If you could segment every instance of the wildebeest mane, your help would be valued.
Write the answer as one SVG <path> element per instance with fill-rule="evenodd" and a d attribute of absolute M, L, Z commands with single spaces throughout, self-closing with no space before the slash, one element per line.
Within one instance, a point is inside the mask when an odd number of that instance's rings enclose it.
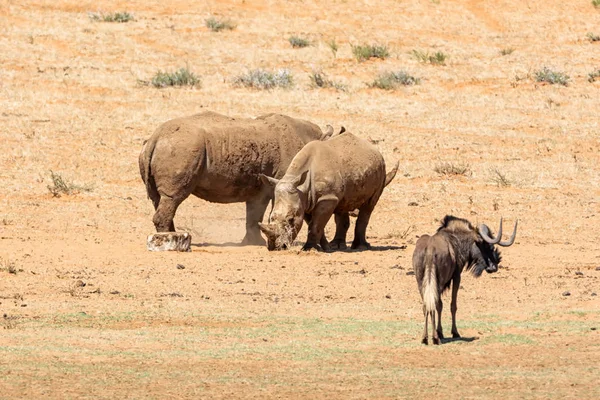
<path fill-rule="evenodd" d="M 475 230 L 471 224 L 468 220 L 460 218 L 450 215 L 446 215 L 442 220 L 440 226 L 437 231 L 444 229 L 454 230 L 458 228 L 464 230 Z"/>

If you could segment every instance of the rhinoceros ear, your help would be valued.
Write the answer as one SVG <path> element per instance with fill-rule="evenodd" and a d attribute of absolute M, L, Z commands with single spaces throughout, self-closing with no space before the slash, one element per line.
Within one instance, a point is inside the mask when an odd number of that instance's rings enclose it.
<path fill-rule="evenodd" d="M 294 179 L 293 183 L 292 181 L 293 186 L 299 188 L 299 186 L 303 184 L 307 179 L 307 177 L 309 170 L 304 171 L 304 172 Z"/>
<path fill-rule="evenodd" d="M 275 236 L 274 227 L 272 224 L 268 224 L 262 223 L 259 222 L 258 224 L 261 231 L 269 238 Z"/>
<path fill-rule="evenodd" d="M 327 128 L 326 132 L 322 133 L 321 137 L 320 138 L 321 141 L 327 140 L 330 136 L 331 137 L 334 131 L 332 126 L 331 125 L 327 125 L 326 128 Z"/>
<path fill-rule="evenodd" d="M 259 176 L 261 180 L 265 185 L 275 187 L 279 181 L 278 179 L 267 176 L 263 174 L 259 174 Z"/>

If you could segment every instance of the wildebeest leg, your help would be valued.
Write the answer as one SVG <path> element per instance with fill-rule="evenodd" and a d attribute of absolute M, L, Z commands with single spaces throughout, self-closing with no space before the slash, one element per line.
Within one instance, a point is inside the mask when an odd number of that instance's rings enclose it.
<path fill-rule="evenodd" d="M 424 322 L 424 329 L 422 339 L 422 343 L 426 345 L 428 345 L 428 314 L 424 303 L 423 305 L 423 312 L 425 321 Z"/>
<path fill-rule="evenodd" d="M 366 204 L 359 209 L 359 214 L 356 223 L 355 230 L 355 234 L 353 242 L 351 246 L 352 249 L 370 249 L 370 244 L 366 240 L 366 231 L 373 208 L 370 204 Z M 431 327 L 435 329 L 435 326 Z"/>
<path fill-rule="evenodd" d="M 442 325 L 441 322 L 441 318 L 443 306 L 442 301 L 443 300 L 439 299 L 436 305 L 438 315 L 437 326 L 437 334 L 440 340 L 444 338 L 443 333 Z"/>
<path fill-rule="evenodd" d="M 264 246 L 266 242 L 261 235 L 258 223 L 262 221 L 266 210 L 270 201 L 270 197 L 267 195 L 261 195 L 261 196 L 246 202 L 246 234 L 242 241 L 242 245 L 259 245 Z"/>
<path fill-rule="evenodd" d="M 460 275 L 457 275 L 453 278 L 452 287 L 451 313 L 452 315 L 452 334 L 453 338 L 460 338 L 460 334 L 458 332 L 456 325 L 457 298 L 457 295 L 460 285 L 461 278 Z"/>
<path fill-rule="evenodd" d="M 156 228 L 157 232 L 175 232 L 175 229 L 173 220 L 177 209 L 183 200 L 181 200 L 162 195 L 156 207 L 156 211 L 153 218 L 153 222 Z"/>
<path fill-rule="evenodd" d="M 440 343 L 440 338 L 439 338 L 437 330 L 435 328 L 436 324 L 435 323 L 435 310 L 432 310 L 428 313 L 430 314 L 432 329 L 433 332 L 432 337 L 433 335 L 432 341 L 434 345 L 439 345 Z"/>
<path fill-rule="evenodd" d="M 347 248 L 346 241 L 347 232 L 349 228 L 350 224 L 350 217 L 348 213 L 344 213 L 338 214 L 336 212 L 335 217 L 336 231 L 335 236 L 333 240 L 330 244 L 333 249 L 344 250 Z"/>
<path fill-rule="evenodd" d="M 306 243 L 303 247 L 303 250 L 309 250 L 316 247 L 317 243 L 321 245 L 322 250 L 327 251 L 331 251 L 331 248 L 325 239 L 323 242 L 324 236 L 324 229 L 338 203 L 337 199 L 323 200 L 319 201 L 313 210 L 308 229 L 308 235 Z"/>

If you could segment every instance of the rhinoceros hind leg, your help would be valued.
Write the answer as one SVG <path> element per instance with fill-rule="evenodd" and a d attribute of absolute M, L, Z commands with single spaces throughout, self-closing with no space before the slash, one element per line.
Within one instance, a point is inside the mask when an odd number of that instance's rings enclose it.
<path fill-rule="evenodd" d="M 340 214 L 335 214 L 335 218 L 336 230 L 335 236 L 333 240 L 330 244 L 333 249 L 340 250 L 347 250 L 346 240 L 347 232 L 349 228 L 350 224 L 350 219 L 348 213 L 342 213 Z"/>
<path fill-rule="evenodd" d="M 153 222 L 156 228 L 157 232 L 175 232 L 175 229 L 173 220 L 177 209 L 181 202 L 169 197 L 161 196 L 153 218 Z"/>
<path fill-rule="evenodd" d="M 255 199 L 246 202 L 246 234 L 242 241 L 242 245 L 258 245 L 263 246 L 267 243 L 261 235 L 258 223 L 263 221 L 264 214 L 271 198 L 265 194 Z"/>
<path fill-rule="evenodd" d="M 372 211 L 373 211 L 373 207 L 369 205 L 365 205 L 359 209 L 359 214 L 356 222 L 354 239 L 351 248 L 361 250 L 366 250 L 370 249 L 370 245 L 366 239 L 366 231 Z"/>

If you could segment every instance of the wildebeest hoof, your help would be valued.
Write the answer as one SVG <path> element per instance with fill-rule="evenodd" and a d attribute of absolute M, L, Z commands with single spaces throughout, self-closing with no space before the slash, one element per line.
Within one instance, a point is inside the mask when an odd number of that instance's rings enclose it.
<path fill-rule="evenodd" d="M 461 338 L 460 334 L 456 333 L 453 333 L 452 336 L 454 338 Z"/>
<path fill-rule="evenodd" d="M 438 331 L 438 337 L 440 340 L 444 339 L 444 337 L 443 333 Z"/>
<path fill-rule="evenodd" d="M 434 337 L 432 341 L 434 345 L 440 345 L 441 341 L 440 338 L 436 338 Z"/>
<path fill-rule="evenodd" d="M 369 243 L 367 242 L 359 243 L 353 242 L 351 248 L 351 249 L 358 250 L 370 250 L 371 247 Z"/>
<path fill-rule="evenodd" d="M 428 338 L 426 337 L 424 337 L 421 342 L 423 343 L 421 344 L 428 345 Z"/>
<path fill-rule="evenodd" d="M 347 243 L 346 245 L 345 241 L 337 240 L 333 240 L 330 244 L 331 248 L 335 250 L 346 250 L 347 248 Z"/>

